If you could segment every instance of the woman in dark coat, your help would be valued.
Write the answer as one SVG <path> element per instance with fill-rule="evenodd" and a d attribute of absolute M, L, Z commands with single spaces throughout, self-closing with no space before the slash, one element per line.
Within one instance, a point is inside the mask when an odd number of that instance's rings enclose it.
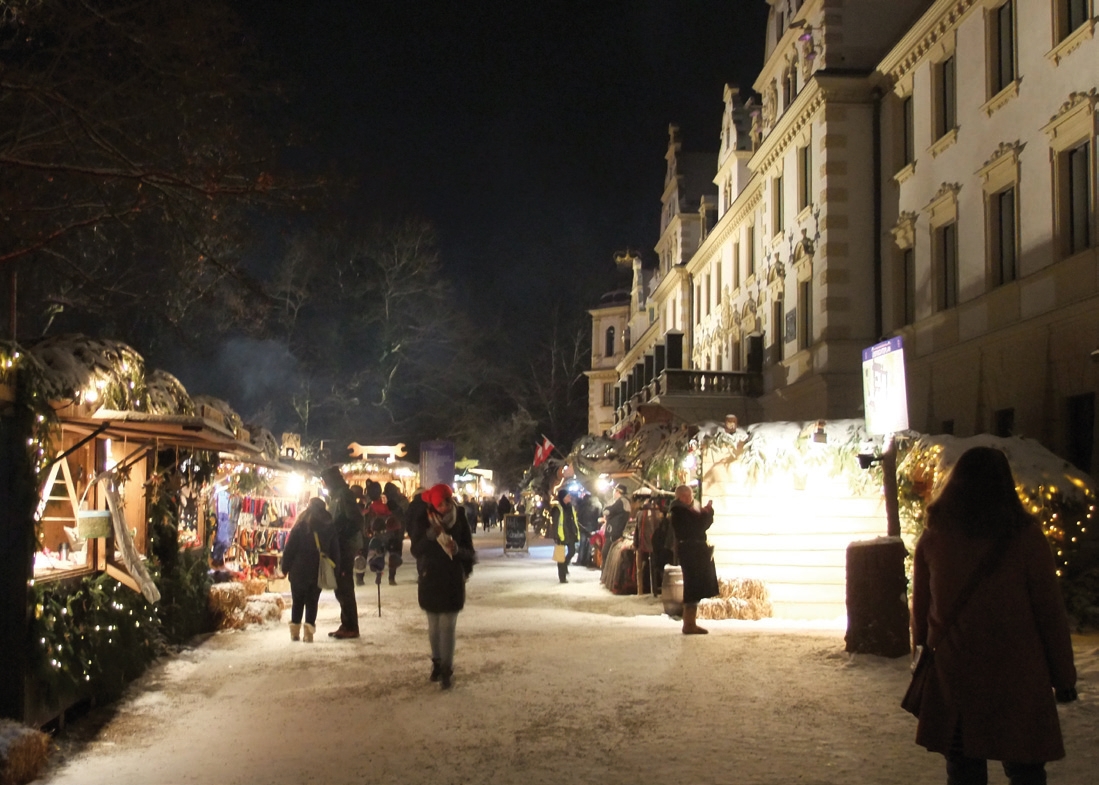
<path fill-rule="evenodd" d="M 683 576 L 683 634 L 707 634 L 708 630 L 697 625 L 697 603 L 703 599 L 714 596 L 719 592 L 710 548 L 707 543 L 706 534 L 713 522 L 714 516 L 712 501 L 700 509 L 694 501 L 693 491 L 688 485 L 680 485 L 676 490 L 674 499 L 669 508 L 669 519 L 678 544 L 678 553 Z"/>
<path fill-rule="evenodd" d="M 915 548 L 912 611 L 913 644 L 934 650 L 933 671 L 921 705 L 916 742 L 946 757 L 949 784 L 986 783 L 988 759 L 1001 761 L 1012 785 L 1046 782 L 1044 763 L 1065 757 L 1055 700 L 1074 701 L 1076 676 L 1067 616 L 1058 585 L 1051 551 L 1038 522 L 1026 513 L 1017 495 L 1009 463 L 1001 451 L 980 446 L 962 454 L 937 499 L 928 508 L 927 525 Z M 954 614 L 955 601 L 977 569 L 982 576 L 963 607 Z M 952 627 L 944 631 L 943 620 L 953 615 Z"/>
<path fill-rule="evenodd" d="M 300 635 L 304 642 L 313 642 L 320 590 L 318 576 L 320 554 L 317 543 L 327 556 L 338 565 L 340 555 L 337 535 L 323 498 L 313 498 L 294 524 L 284 548 L 281 563 L 282 572 L 288 576 L 291 587 L 292 607 L 290 626 L 291 640 L 298 641 Z M 305 624 L 302 629 L 303 611 Z"/>
<path fill-rule="evenodd" d="M 404 539 L 407 528 L 407 512 L 409 505 L 409 501 L 395 484 L 388 481 L 384 486 L 383 495 L 391 514 L 387 520 L 386 549 L 388 554 L 389 580 L 389 585 L 396 585 L 396 571 L 403 562 L 403 555 Z"/>
<path fill-rule="evenodd" d="M 451 487 L 440 483 L 421 494 L 423 503 L 410 507 L 409 530 L 412 554 L 417 558 L 420 571 L 418 598 L 420 607 L 427 613 L 432 662 L 431 681 L 442 681 L 442 689 L 450 689 L 452 682 L 456 621 L 465 601 L 465 583 L 472 571 L 476 558 L 470 529 L 461 506 L 454 503 Z"/>

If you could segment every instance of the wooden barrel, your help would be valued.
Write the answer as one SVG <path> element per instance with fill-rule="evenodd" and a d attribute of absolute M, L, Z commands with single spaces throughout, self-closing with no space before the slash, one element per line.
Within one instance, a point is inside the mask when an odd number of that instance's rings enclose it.
<path fill-rule="evenodd" d="M 681 617 L 683 612 L 683 577 L 681 567 L 676 565 L 667 565 L 664 569 L 661 591 L 661 596 L 665 614 L 672 617 Z"/>

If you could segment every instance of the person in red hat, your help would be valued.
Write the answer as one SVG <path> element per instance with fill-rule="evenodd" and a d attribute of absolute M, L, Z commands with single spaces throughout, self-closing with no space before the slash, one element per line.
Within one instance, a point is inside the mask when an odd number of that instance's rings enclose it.
<path fill-rule="evenodd" d="M 422 494 L 423 504 L 410 507 L 409 536 L 411 541 L 410 550 L 419 564 L 418 600 L 428 619 L 428 631 L 432 660 L 431 681 L 441 681 L 442 690 L 452 686 L 453 662 L 457 618 L 465 603 L 465 583 L 472 572 L 476 558 L 471 531 L 461 506 L 454 503 L 452 490 L 447 484 L 437 484 Z"/>

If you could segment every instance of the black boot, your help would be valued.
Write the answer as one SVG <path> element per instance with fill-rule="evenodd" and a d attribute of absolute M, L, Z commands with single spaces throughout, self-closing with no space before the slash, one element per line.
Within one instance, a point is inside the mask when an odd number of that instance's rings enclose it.
<path fill-rule="evenodd" d="M 439 681 L 443 673 L 440 660 L 433 657 L 432 662 L 432 670 L 430 676 L 430 681 L 435 682 Z"/>
<path fill-rule="evenodd" d="M 453 672 L 451 668 L 445 668 L 441 670 L 441 689 L 446 690 L 450 689 L 452 686 L 452 676 Z"/>

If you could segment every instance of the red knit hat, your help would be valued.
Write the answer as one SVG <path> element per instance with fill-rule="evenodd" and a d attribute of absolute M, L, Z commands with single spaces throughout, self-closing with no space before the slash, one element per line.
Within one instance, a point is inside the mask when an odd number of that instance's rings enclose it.
<path fill-rule="evenodd" d="M 451 500 L 453 496 L 452 488 L 445 484 L 437 484 L 423 493 L 422 497 L 424 501 L 433 507 L 438 507 L 442 502 Z"/>

